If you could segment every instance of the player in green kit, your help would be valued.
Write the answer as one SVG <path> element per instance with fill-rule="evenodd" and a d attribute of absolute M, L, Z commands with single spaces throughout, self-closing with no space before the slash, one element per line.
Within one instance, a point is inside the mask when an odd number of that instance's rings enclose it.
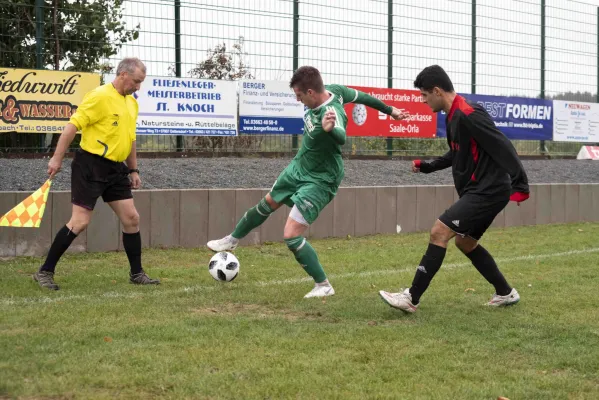
<path fill-rule="evenodd" d="M 304 136 L 300 150 L 290 163 L 278 177 L 269 193 L 258 204 L 247 211 L 231 234 L 221 239 L 209 241 L 206 245 L 215 252 L 235 250 L 240 239 L 259 226 L 276 210 L 284 203 L 292 208 L 283 231 L 284 240 L 298 262 L 315 281 L 315 286 L 304 298 L 331 296 L 335 293 L 313 248 L 303 235 L 308 226 L 314 222 L 326 205 L 332 201 L 344 176 L 344 166 L 342 158 L 341 147 L 346 141 L 346 129 L 348 118 L 342 105 L 349 103 L 363 104 L 389 115 L 395 119 L 404 119 L 409 115 L 365 93 L 340 85 L 325 85 L 319 72 L 315 67 L 305 66 L 295 71 L 289 85 L 294 91 L 298 100 L 308 108 L 304 116 Z"/>

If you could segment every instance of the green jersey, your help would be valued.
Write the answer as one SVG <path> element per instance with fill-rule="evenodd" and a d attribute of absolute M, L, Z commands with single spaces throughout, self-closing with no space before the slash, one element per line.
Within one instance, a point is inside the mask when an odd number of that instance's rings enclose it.
<path fill-rule="evenodd" d="M 304 136 L 300 150 L 291 162 L 281 173 L 271 189 L 270 194 L 273 200 L 278 203 L 284 203 L 290 207 L 297 206 L 305 219 L 309 224 L 313 223 L 324 208 L 335 197 L 338 188 L 344 176 L 344 167 L 341 153 L 341 149 L 346 139 L 346 129 L 348 118 L 344 109 L 344 104 L 353 102 L 371 107 L 387 114 L 391 114 L 392 108 L 379 100 L 357 90 L 339 85 L 328 85 L 324 87 L 330 95 L 326 102 L 314 109 L 306 110 L 304 117 Z M 322 120 L 328 111 L 333 111 L 336 115 L 335 127 L 328 133 L 322 127 Z"/>
<path fill-rule="evenodd" d="M 325 88 L 330 95 L 327 101 L 316 108 L 306 110 L 304 117 L 304 135 L 301 147 L 292 162 L 299 175 L 310 180 L 310 178 L 339 186 L 344 176 L 344 167 L 341 149 L 346 140 L 346 130 L 348 118 L 344 108 L 345 104 L 354 102 L 374 108 L 387 114 L 391 113 L 392 107 L 388 106 L 379 100 L 357 90 L 340 85 L 326 85 Z M 322 121 L 327 111 L 333 111 L 336 115 L 335 127 L 330 133 L 323 130 Z"/>
<path fill-rule="evenodd" d="M 341 147 L 345 142 L 346 136 L 347 116 L 343 107 L 344 102 L 351 102 L 357 95 L 357 91 L 339 85 L 330 85 L 325 87 L 329 94 L 328 99 L 317 108 L 307 110 L 304 115 L 304 135 L 301 147 L 292 161 L 280 174 L 270 192 L 271 198 L 278 203 L 284 203 L 290 207 L 297 206 L 305 220 L 310 224 L 314 222 L 320 213 L 335 196 L 338 188 L 344 176 L 344 167 L 341 152 Z M 330 132 L 326 132 L 321 125 L 325 114 L 332 110 L 336 116 L 334 128 Z"/>
<path fill-rule="evenodd" d="M 343 104 L 351 102 L 357 98 L 357 91 L 340 85 L 328 85 L 324 88 L 329 92 L 330 96 L 326 102 L 316 108 L 306 110 L 304 117 L 304 135 L 301 147 L 293 161 L 298 173 L 305 178 L 312 178 L 324 182 L 338 185 L 344 177 L 344 168 L 341 150 L 346 138 L 346 128 L 348 119 Z M 333 111 L 336 115 L 335 128 L 330 132 L 326 132 L 322 126 L 322 121 L 327 111 Z"/>

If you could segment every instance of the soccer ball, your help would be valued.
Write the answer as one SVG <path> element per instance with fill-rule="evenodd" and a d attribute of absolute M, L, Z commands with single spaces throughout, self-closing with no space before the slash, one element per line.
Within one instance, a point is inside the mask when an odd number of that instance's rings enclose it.
<path fill-rule="evenodd" d="M 209 267 L 208 268 L 211 275 L 215 280 L 229 282 L 236 278 L 239 272 L 239 267 L 240 265 L 238 259 L 232 254 L 228 252 L 219 252 L 212 257 L 209 263 Z"/>
<path fill-rule="evenodd" d="M 359 126 L 363 125 L 366 121 L 367 117 L 367 111 L 366 107 L 362 104 L 355 104 L 353 109 L 352 112 L 352 117 L 355 124 Z"/>

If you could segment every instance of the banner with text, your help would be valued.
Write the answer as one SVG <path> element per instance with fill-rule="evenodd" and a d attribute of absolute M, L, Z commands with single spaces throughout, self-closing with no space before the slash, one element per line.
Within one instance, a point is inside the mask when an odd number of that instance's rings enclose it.
<path fill-rule="evenodd" d="M 398 121 L 383 113 L 360 104 L 351 103 L 344 106 L 348 117 L 347 136 L 367 136 L 428 138 L 435 137 L 437 124 L 436 116 L 426 104 L 422 103 L 420 92 L 415 90 L 392 89 L 350 86 L 355 89 L 359 90 L 379 99 L 387 104 L 410 113 L 410 117 L 406 120 Z"/>
<path fill-rule="evenodd" d="M 151 135 L 155 134 L 168 135 L 223 136 L 235 136 L 237 132 L 237 82 L 233 81 L 196 79 L 186 78 L 169 78 L 148 76 L 142 84 L 140 91 L 135 93 L 139 106 L 139 114 L 136 133 L 140 135 Z"/>
<path fill-rule="evenodd" d="M 100 85 L 100 76 L 96 74 L 72 72 L 0 68 L 0 132 L 13 131 L 24 133 L 60 133 L 81 102 L 85 94 Z"/>
<path fill-rule="evenodd" d="M 554 100 L 554 122 L 553 141 L 588 142 L 599 143 L 599 104 L 579 102 Z"/>
<path fill-rule="evenodd" d="M 509 139 L 524 140 L 551 140 L 553 135 L 553 114 L 552 112 L 553 104 L 551 100 L 527 98 L 464 94 L 460 94 L 469 101 L 479 103 L 489 114 L 492 118 L 497 128 L 506 135 Z M 438 114 L 437 136 L 442 137 L 446 137 L 446 125 L 445 123 L 446 115 L 442 112 Z"/>
<path fill-rule="evenodd" d="M 239 93 L 239 132 L 250 134 L 303 134 L 303 123 L 304 105 L 296 99 L 294 92 L 289 87 L 287 82 L 275 81 L 244 80 L 240 82 Z"/>

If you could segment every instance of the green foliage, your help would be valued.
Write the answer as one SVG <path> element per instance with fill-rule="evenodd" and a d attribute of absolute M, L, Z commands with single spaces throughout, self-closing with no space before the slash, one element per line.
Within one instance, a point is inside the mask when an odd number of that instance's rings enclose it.
<path fill-rule="evenodd" d="M 197 64 L 196 67 L 188 72 L 191 77 L 204 79 L 227 80 L 254 79 L 253 75 L 250 71 L 250 67 L 244 61 L 244 54 L 243 49 L 244 41 L 244 37 L 240 37 L 229 49 L 225 43 L 221 43 L 212 48 L 207 51 L 207 58 L 203 61 Z"/>
<path fill-rule="evenodd" d="M 43 67 L 58 70 L 66 70 L 94 72 L 111 69 L 101 61 L 117 54 L 123 44 L 137 39 L 139 34 L 139 25 L 133 30 L 127 29 L 123 18 L 123 0 L 79 0 L 73 1 L 53 0 L 44 2 L 43 13 Z M 36 68 L 36 0 L 15 0 L 8 2 L 0 2 L 0 65 L 4 67 L 17 68 Z"/>
<path fill-rule="evenodd" d="M 577 101 L 588 102 L 593 103 L 597 101 L 597 95 L 587 91 L 583 92 L 578 91 L 576 92 L 567 91 L 569 92 L 559 93 L 552 95 L 546 96 L 547 99 L 558 100 Z"/>
<path fill-rule="evenodd" d="M 245 63 L 244 58 L 245 54 L 243 50 L 244 41 L 244 37 L 239 37 L 237 41 L 229 48 L 226 43 L 220 43 L 213 48 L 208 50 L 206 55 L 206 59 L 196 64 L 194 68 L 189 71 L 189 75 L 194 78 L 204 79 L 225 80 L 255 79 L 254 75 L 250 71 L 250 67 Z M 263 139 L 263 135 L 241 135 L 234 137 L 198 136 L 200 137 L 187 138 L 188 146 L 202 151 L 207 150 L 215 152 L 223 151 L 255 152 L 260 151 L 260 147 Z"/>
<path fill-rule="evenodd" d="M 112 67 L 103 61 L 118 53 L 123 44 L 137 39 L 139 35 L 139 25 L 133 30 L 126 29 L 126 25 L 123 19 L 123 0 L 77 0 L 73 1 L 53 0 L 43 2 L 43 27 L 42 34 L 43 50 L 41 68 L 48 69 L 106 73 L 111 71 Z M 21 68 L 32 69 L 37 68 L 36 48 L 37 44 L 36 31 L 36 0 L 13 0 L 9 2 L 0 0 L 0 66 L 7 68 Z M 16 134 L 6 131 L 0 135 L 0 147 L 9 148 L 40 149 L 40 134 Z M 54 147 L 59 137 L 55 134 L 49 147 Z M 73 146 L 78 145 L 79 137 L 74 140 Z"/>

